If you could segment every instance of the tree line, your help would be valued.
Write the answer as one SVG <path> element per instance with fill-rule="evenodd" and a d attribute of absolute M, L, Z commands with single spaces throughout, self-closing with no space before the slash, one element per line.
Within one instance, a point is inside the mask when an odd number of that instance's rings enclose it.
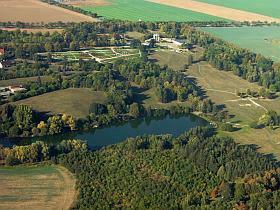
<path fill-rule="evenodd" d="M 80 140 L 65 140 L 55 145 L 46 143 L 41 141 L 37 141 L 29 145 L 21 146 L 13 146 L 12 148 L 4 147 L 0 144 L 0 161 L 6 165 L 11 166 L 21 164 L 34 163 L 51 160 L 55 163 L 58 156 L 62 154 L 66 154 L 72 151 L 87 151 L 88 147 L 86 143 Z"/>

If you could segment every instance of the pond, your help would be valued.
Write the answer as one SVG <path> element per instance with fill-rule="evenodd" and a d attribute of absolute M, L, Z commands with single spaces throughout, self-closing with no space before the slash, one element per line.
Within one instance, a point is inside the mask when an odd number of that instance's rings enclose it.
<path fill-rule="evenodd" d="M 90 148 L 95 150 L 104 146 L 115 144 L 121 142 L 130 137 L 134 137 L 144 135 L 149 135 L 172 134 L 173 136 L 177 136 L 195 127 L 200 126 L 204 126 L 208 125 L 208 122 L 201 118 L 191 114 L 187 115 L 172 116 L 168 115 L 160 118 L 149 118 L 134 120 L 127 122 L 111 126 L 93 129 L 89 131 L 74 132 L 65 134 L 61 134 L 52 136 L 38 137 L 18 139 L 10 139 L 2 140 L 1 144 L 7 145 L 25 145 L 39 140 L 54 143 L 69 139 L 79 139 L 87 141 Z"/>

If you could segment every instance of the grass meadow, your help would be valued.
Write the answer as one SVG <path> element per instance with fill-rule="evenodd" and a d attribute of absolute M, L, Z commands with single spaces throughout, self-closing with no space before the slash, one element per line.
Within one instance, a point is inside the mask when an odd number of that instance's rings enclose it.
<path fill-rule="evenodd" d="M 245 48 L 254 52 L 259 53 L 267 57 L 269 57 L 275 61 L 280 61 L 280 27 L 276 26 L 265 26 L 261 27 L 218 27 L 200 28 L 204 31 L 212 34 L 217 37 L 221 38 L 234 44 L 240 47 Z"/>
<path fill-rule="evenodd" d="M 58 166 L 48 166 L 38 165 L 36 166 L 28 166 L 6 167 L 0 167 L 0 184 L 1 188 L 0 193 L 0 209 L 6 209 L 4 210 L 13 209 L 69 209 L 75 198 L 75 179 L 65 168 Z"/>
<path fill-rule="evenodd" d="M 225 0 L 196 0 L 198 1 L 216 5 L 227 7 L 240 10 L 256 13 L 276 18 L 280 18 L 280 14 L 279 10 L 280 6 L 280 1 L 276 0 Z"/>
<path fill-rule="evenodd" d="M 206 96 L 212 100 L 217 104 L 225 105 L 225 110 L 227 110 L 231 116 L 230 122 L 236 125 L 240 130 L 233 132 L 220 132 L 221 135 L 228 135 L 234 138 L 238 143 L 245 144 L 254 144 L 260 147 L 260 152 L 273 154 L 280 160 L 280 129 L 272 130 L 268 128 L 260 129 L 253 129 L 249 127 L 250 123 L 257 120 L 266 112 L 265 109 L 272 109 L 279 112 L 280 108 L 280 101 L 279 97 L 274 100 L 261 100 L 254 99 L 254 101 L 261 106 L 257 106 L 252 101 L 246 100 L 241 100 L 235 95 L 236 90 L 244 91 L 248 88 L 256 91 L 261 87 L 256 84 L 249 82 L 239 77 L 235 76 L 232 72 L 220 71 L 212 67 L 207 62 L 202 62 L 192 66 L 188 71 L 188 75 L 194 78 L 205 92 Z"/>
<path fill-rule="evenodd" d="M 188 10 L 154 3 L 143 0 L 107 0 L 111 3 L 109 5 L 93 7 L 81 7 L 85 10 L 89 11 L 94 12 L 108 19 L 116 19 L 136 21 L 142 20 L 143 21 L 208 21 L 212 20 L 213 21 L 222 20 L 222 19 L 214 16 L 206 15 L 208 14 L 199 13 Z"/>
<path fill-rule="evenodd" d="M 37 96 L 25 99 L 15 102 L 17 104 L 25 104 L 31 106 L 35 110 L 41 112 L 53 114 L 68 114 L 78 118 L 84 118 L 89 114 L 89 110 L 90 104 L 94 102 L 99 103 L 104 103 L 106 100 L 106 96 L 104 92 L 97 91 L 93 91 L 87 88 L 68 88 L 70 89 L 60 90 L 56 91 Z"/>
<path fill-rule="evenodd" d="M 189 63 L 187 61 L 188 54 L 186 54 L 170 51 L 156 51 L 150 55 L 149 58 L 150 59 L 156 61 L 158 64 L 162 66 L 167 65 L 171 68 L 175 70 L 184 70 L 184 65 Z"/>

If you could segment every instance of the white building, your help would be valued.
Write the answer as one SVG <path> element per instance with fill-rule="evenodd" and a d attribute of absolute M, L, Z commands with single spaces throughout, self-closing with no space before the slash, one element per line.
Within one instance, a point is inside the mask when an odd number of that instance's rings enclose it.
<path fill-rule="evenodd" d="M 153 38 L 156 42 L 160 42 L 160 35 L 158 34 L 153 34 Z"/>

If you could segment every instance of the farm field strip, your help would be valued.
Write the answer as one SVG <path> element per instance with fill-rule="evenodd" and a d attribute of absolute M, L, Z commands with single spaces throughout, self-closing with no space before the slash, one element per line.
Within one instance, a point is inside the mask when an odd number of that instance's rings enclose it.
<path fill-rule="evenodd" d="M 173 7 L 165 5 L 158 4 L 151 2 L 143 0 L 108 0 L 108 5 L 95 7 L 93 6 L 80 6 L 85 10 L 89 11 L 94 12 L 108 19 L 118 19 L 136 21 L 142 20 L 143 21 L 208 21 L 212 20 L 213 21 L 224 20 L 224 19 L 217 17 L 201 13 L 195 12 L 190 10 Z"/>
<path fill-rule="evenodd" d="M 177 0 L 173 1 L 167 0 L 147 0 L 154 3 L 162 4 L 179 8 L 191 10 L 195 12 L 204 13 L 208 15 L 216 16 L 222 18 L 237 21 L 259 21 L 276 22 L 280 22 L 280 19 L 251 12 L 244 11 L 230 8 L 221 6 L 214 5 L 202 2 L 200 2 L 189 0 Z"/>
<path fill-rule="evenodd" d="M 280 26 L 264 26 L 262 27 L 211 27 L 199 28 L 199 29 L 232 43 L 240 47 L 245 48 L 256 53 L 259 53 L 265 56 L 270 58 L 275 61 L 280 61 Z"/>
<path fill-rule="evenodd" d="M 0 21 L 5 22 L 9 21 L 14 22 L 20 21 L 23 22 L 56 22 L 60 21 L 65 22 L 81 22 L 86 21 L 93 22 L 97 21 L 97 19 L 72 11 L 59 7 L 45 3 L 44 3 L 39 0 L 0 0 Z"/>
<path fill-rule="evenodd" d="M 195 0 L 197 1 L 215 5 L 242 10 L 246 11 L 260 14 L 273 17 L 276 18 L 280 18 L 280 14 L 279 10 L 280 6 L 280 1 L 276 0 L 254 0 L 256 1 L 250 0 Z"/>
<path fill-rule="evenodd" d="M 0 167 L 0 183 L 1 187 L 0 196 L 0 209 L 62 209 L 66 209 L 70 208 L 76 196 L 75 187 L 75 180 L 71 173 L 63 167 L 59 166 L 18 166 L 8 168 Z"/>

